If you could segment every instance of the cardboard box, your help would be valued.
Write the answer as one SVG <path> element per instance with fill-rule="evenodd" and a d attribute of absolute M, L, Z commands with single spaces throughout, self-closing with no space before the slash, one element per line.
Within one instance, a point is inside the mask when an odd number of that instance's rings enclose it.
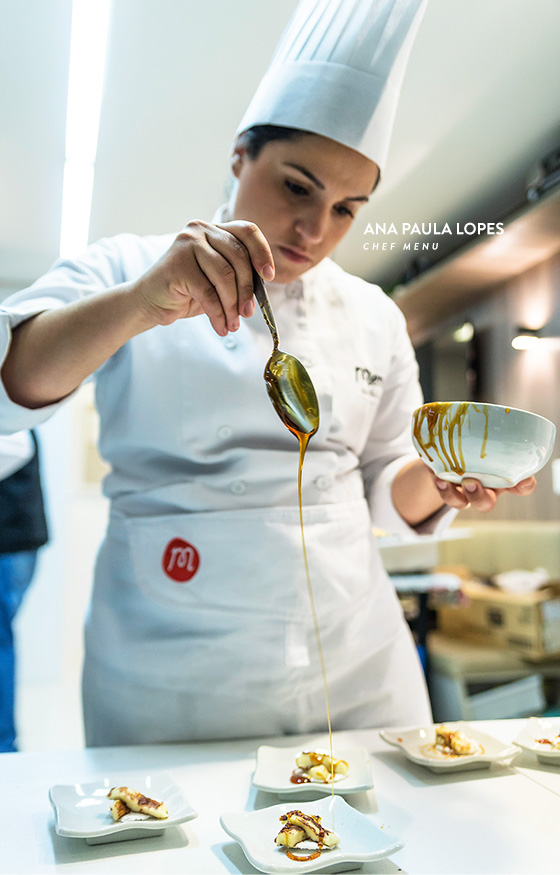
<path fill-rule="evenodd" d="M 441 605 L 438 609 L 438 629 L 447 635 L 457 636 L 488 645 L 511 650 L 528 659 L 539 660 L 560 655 L 560 583 L 550 583 L 534 592 L 522 594 L 508 592 L 473 581 L 465 581 L 461 586 L 461 591 L 465 597 L 464 603 L 456 605 Z"/>

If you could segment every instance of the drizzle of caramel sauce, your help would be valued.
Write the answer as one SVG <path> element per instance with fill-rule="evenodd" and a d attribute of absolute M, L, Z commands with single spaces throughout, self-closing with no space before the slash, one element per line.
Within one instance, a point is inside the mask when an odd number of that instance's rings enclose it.
<path fill-rule="evenodd" d="M 322 765 L 325 755 L 314 751 L 303 751 L 303 753 L 308 755 L 310 758 L 313 766 Z"/>
<path fill-rule="evenodd" d="M 303 862 L 310 861 L 319 858 L 321 855 L 321 845 L 318 850 L 308 855 L 304 855 L 294 854 L 290 849 L 286 849 L 286 856 L 290 859 Z"/>
<path fill-rule="evenodd" d="M 286 856 L 290 859 L 300 862 L 304 862 L 320 858 L 323 845 L 323 838 L 325 834 L 325 829 L 320 824 L 320 816 L 316 815 L 313 818 L 319 827 L 320 833 L 318 841 L 318 850 L 308 855 L 295 854 L 290 849 L 286 847 Z M 291 824 L 287 823 L 280 831 L 281 832 L 289 830 Z M 281 815 L 279 819 L 282 821 L 287 820 L 288 815 Z M 304 814 L 300 811 L 296 811 L 297 814 Z"/>
<path fill-rule="evenodd" d="M 457 403 L 451 402 L 435 402 L 421 407 L 414 412 L 413 431 L 415 439 L 429 461 L 434 461 L 430 451 L 436 454 L 440 460 L 445 471 L 462 475 L 466 472 L 462 443 L 463 430 L 470 427 L 470 417 L 471 409 L 485 417 L 485 425 L 479 458 L 485 458 L 488 435 L 489 419 L 488 405 L 484 404 L 478 405 L 468 402 Z M 425 423 L 427 430 L 427 437 L 421 432 Z"/>
<path fill-rule="evenodd" d="M 329 739 L 329 750 L 331 762 L 331 795 L 334 799 L 334 759 L 333 754 L 332 731 L 327 679 L 325 664 L 318 620 L 310 574 L 304 533 L 302 501 L 302 475 L 304 458 L 308 443 L 311 435 L 293 431 L 299 439 L 300 451 L 298 471 L 298 497 L 302 545 L 307 586 L 312 615 L 319 660 L 321 668 L 327 716 Z M 333 832 L 334 830 L 334 807 L 333 809 Z"/>
<path fill-rule="evenodd" d="M 294 769 L 290 778 L 291 783 L 298 784 L 311 783 L 311 780 L 304 771 L 298 768 L 299 769 Z"/>

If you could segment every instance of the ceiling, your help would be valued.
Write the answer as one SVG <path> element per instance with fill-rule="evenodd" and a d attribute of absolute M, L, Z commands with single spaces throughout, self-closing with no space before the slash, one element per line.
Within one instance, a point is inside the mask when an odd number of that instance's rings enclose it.
<path fill-rule="evenodd" d="M 498 220 L 523 201 L 529 168 L 560 143 L 560 2 L 551 0 L 430 0 L 409 64 L 395 126 L 389 163 L 381 185 L 335 254 L 345 268 L 391 287 L 418 254 L 402 249 L 406 241 L 439 242 L 428 256 L 438 259 L 444 248 L 441 235 L 410 236 L 401 234 L 402 222 L 450 224 Z M 267 64 L 297 0 L 113 0 L 91 219 L 90 240 L 126 230 L 142 234 L 179 230 L 190 218 L 209 218 L 223 198 L 228 179 L 228 151 L 234 132 Z M 61 205 L 71 0 L 0 0 L 0 294 L 24 285 L 48 268 L 57 255 Z M 385 236 L 364 234 L 368 222 L 393 224 L 399 233 Z M 387 243 L 386 250 L 364 250 L 364 242 Z M 445 236 L 446 249 L 460 244 L 460 235 Z"/>

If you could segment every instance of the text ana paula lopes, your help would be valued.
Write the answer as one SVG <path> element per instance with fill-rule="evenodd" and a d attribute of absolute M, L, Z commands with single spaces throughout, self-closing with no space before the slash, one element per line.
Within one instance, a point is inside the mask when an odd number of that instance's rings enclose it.
<path fill-rule="evenodd" d="M 478 222 L 456 223 L 453 228 L 448 222 L 441 225 L 432 222 L 422 223 L 413 223 L 403 222 L 398 226 L 394 223 L 368 223 L 363 234 L 369 238 L 363 242 L 363 249 L 372 251 L 394 249 L 397 245 L 397 241 L 382 241 L 374 238 L 397 236 L 421 237 L 425 236 L 436 237 L 444 235 L 470 236 L 491 235 L 502 235 L 504 231 L 504 224 L 492 222 Z M 437 250 L 439 241 L 435 240 L 421 242 L 420 240 L 408 240 L 402 243 L 402 250 Z"/>

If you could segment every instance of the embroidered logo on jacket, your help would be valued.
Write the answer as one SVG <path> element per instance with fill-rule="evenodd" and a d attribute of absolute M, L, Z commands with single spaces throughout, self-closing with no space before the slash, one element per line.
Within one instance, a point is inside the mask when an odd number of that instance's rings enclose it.
<path fill-rule="evenodd" d="M 379 389 L 383 380 L 382 375 L 374 374 L 367 368 L 356 366 L 355 369 L 355 380 L 359 385 L 362 391 L 366 394 L 376 397 Z"/>
<path fill-rule="evenodd" d="M 200 561 L 200 557 L 196 548 L 191 544 L 180 538 L 174 538 L 166 545 L 162 558 L 162 568 L 166 575 L 176 582 L 183 583 L 191 579 L 196 573 L 199 567 Z"/>

